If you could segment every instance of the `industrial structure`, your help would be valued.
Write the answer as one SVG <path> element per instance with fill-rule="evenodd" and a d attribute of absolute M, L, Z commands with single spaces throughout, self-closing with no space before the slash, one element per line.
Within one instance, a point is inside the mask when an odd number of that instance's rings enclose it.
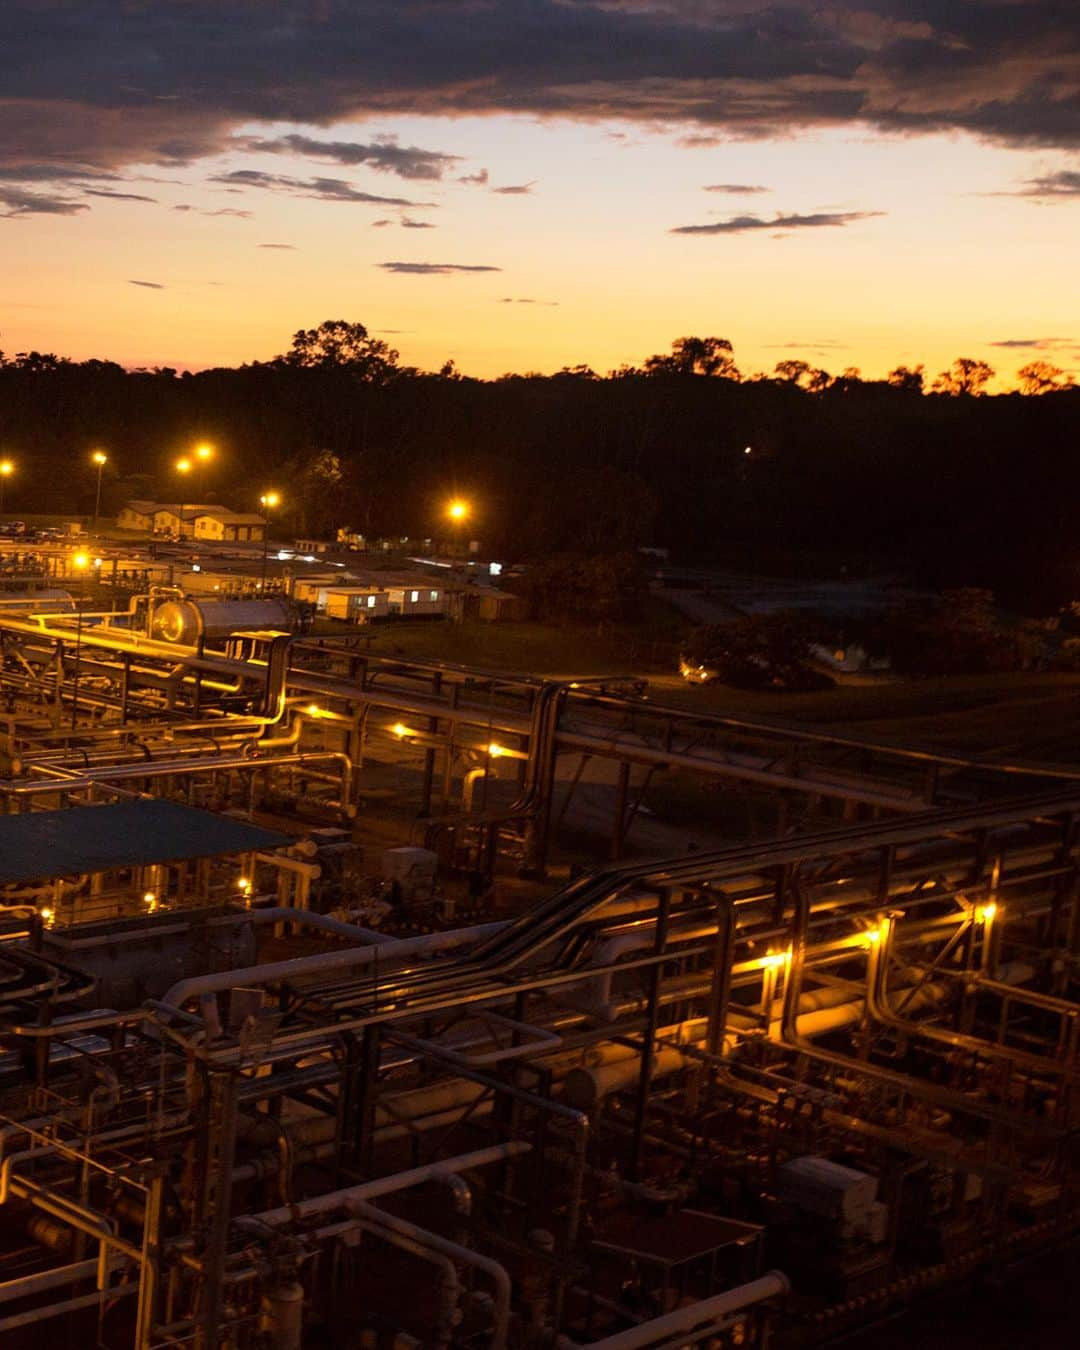
<path fill-rule="evenodd" d="M 1075 1235 L 1080 937 L 1080 769 L 947 756 L 655 704 L 635 681 L 549 680 L 397 659 L 297 633 L 283 600 L 196 600 L 159 588 L 112 612 L 0 606 L 0 938 L 0 1344 L 18 1349 L 60 1324 L 79 1346 L 150 1347 L 652 1348 L 829 1345 L 936 1289 L 1015 1267 Z M 666 860 L 629 856 L 650 780 L 675 770 L 728 788 L 748 806 L 745 830 Z M 374 775 L 394 772 L 398 828 L 377 895 L 355 837 L 357 815 L 375 809 Z M 590 780 L 611 804 L 599 866 L 567 876 L 566 823 Z M 452 881 L 497 876 L 526 888 L 521 902 L 487 909 L 479 883 L 463 903 Z"/>

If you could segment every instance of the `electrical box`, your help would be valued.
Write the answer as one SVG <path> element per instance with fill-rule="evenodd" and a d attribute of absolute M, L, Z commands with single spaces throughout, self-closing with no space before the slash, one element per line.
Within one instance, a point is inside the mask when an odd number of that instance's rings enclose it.
<path fill-rule="evenodd" d="M 382 871 L 384 879 L 392 885 L 396 884 L 401 901 L 407 904 L 431 899 L 433 895 L 438 861 L 436 853 L 423 848 L 406 846 L 386 850 L 383 854 Z"/>

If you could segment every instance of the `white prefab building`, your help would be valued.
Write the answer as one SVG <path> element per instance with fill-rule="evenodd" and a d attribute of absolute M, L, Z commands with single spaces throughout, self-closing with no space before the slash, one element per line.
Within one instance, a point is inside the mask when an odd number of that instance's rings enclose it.
<path fill-rule="evenodd" d="M 432 586 L 429 580 L 421 577 L 412 582 L 388 584 L 387 591 L 389 599 L 389 613 L 404 617 L 439 616 L 447 614 L 447 590 L 441 586 Z"/>
<path fill-rule="evenodd" d="M 305 570 L 304 575 L 293 578 L 291 595 L 295 601 L 313 605 L 318 613 L 326 612 L 327 594 L 330 589 L 341 589 L 348 586 L 340 571 L 326 572 L 312 572 Z"/>
<path fill-rule="evenodd" d="M 153 519 L 157 504 L 151 501 L 139 500 L 132 500 L 125 503 L 118 516 L 117 523 L 120 528 L 143 531 L 149 531 L 153 526 Z"/>
<path fill-rule="evenodd" d="M 263 540 L 266 523 L 263 517 L 256 514 L 236 513 L 223 510 L 201 511 L 193 516 L 185 509 L 184 517 L 186 525 L 193 520 L 193 531 L 196 538 L 219 541 L 240 542 L 258 542 Z"/>
<path fill-rule="evenodd" d="M 388 592 L 371 587 L 328 587 L 326 591 L 325 610 L 327 616 L 359 624 L 386 617 L 391 611 Z"/>

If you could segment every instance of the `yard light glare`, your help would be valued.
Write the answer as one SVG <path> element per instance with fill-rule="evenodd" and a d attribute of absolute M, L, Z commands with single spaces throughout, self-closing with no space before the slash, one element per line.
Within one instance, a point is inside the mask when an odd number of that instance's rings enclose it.
<path fill-rule="evenodd" d="M 977 922 L 988 924 L 992 923 L 998 912 L 998 907 L 996 903 L 991 901 L 986 904 L 981 906 L 976 909 L 975 917 Z"/>
<path fill-rule="evenodd" d="M 494 741 L 487 746 L 487 752 L 490 758 L 497 758 L 503 756 L 507 753 L 506 749 Z"/>
<path fill-rule="evenodd" d="M 265 507 L 273 509 L 277 507 L 280 503 L 281 498 L 279 493 L 275 491 L 271 491 L 260 496 L 260 504 Z"/>
<path fill-rule="evenodd" d="M 152 891 L 147 891 L 142 897 L 148 913 L 154 913 L 158 904 L 158 899 L 156 893 Z"/>
<path fill-rule="evenodd" d="M 89 565 L 90 561 L 89 555 L 84 552 L 77 552 L 72 557 L 72 566 L 80 570 L 84 569 Z"/>
<path fill-rule="evenodd" d="M 176 471 L 182 474 L 186 474 L 190 472 L 192 467 L 190 460 L 186 458 L 182 458 L 176 461 L 175 467 Z"/>
<path fill-rule="evenodd" d="M 196 448 L 194 453 L 197 458 L 203 462 L 207 461 L 213 457 L 215 452 L 213 446 L 207 443 L 201 443 Z"/>
<path fill-rule="evenodd" d="M 449 504 L 447 510 L 448 515 L 452 520 L 460 522 L 466 519 L 469 513 L 469 508 L 468 503 L 461 499 L 454 499 Z"/>
<path fill-rule="evenodd" d="M 399 739 L 405 739 L 413 734 L 412 730 L 407 726 L 400 722 L 396 722 L 390 729 L 392 734 Z"/>
<path fill-rule="evenodd" d="M 106 453 L 100 450 L 97 450 L 91 455 L 92 463 L 100 467 L 107 463 L 108 457 Z"/>
<path fill-rule="evenodd" d="M 768 954 L 760 959 L 760 964 L 763 969 L 776 968 L 783 966 L 790 962 L 792 954 L 791 948 L 783 952 Z"/>

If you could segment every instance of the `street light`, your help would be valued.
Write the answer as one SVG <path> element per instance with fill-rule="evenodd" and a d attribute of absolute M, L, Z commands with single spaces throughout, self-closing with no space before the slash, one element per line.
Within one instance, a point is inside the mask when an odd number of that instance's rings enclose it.
<path fill-rule="evenodd" d="M 260 591 L 264 596 L 267 586 L 269 512 L 280 505 L 281 497 L 277 491 L 269 491 L 260 496 L 259 501 L 264 513 L 262 562 Z"/>
<path fill-rule="evenodd" d="M 471 513 L 471 507 L 469 502 L 460 498 L 454 498 L 447 503 L 446 513 L 453 526 L 461 527 L 467 521 Z M 454 542 L 460 546 L 460 535 L 455 531 Z"/>
<path fill-rule="evenodd" d="M 10 459 L 5 459 L 0 462 L 0 514 L 3 513 L 4 492 L 7 480 L 14 471 L 15 465 Z"/>
<path fill-rule="evenodd" d="M 95 507 L 93 525 L 96 533 L 98 527 L 100 511 L 103 468 L 109 458 L 103 450 L 95 450 L 91 456 L 91 461 L 97 468 Z"/>
<path fill-rule="evenodd" d="M 186 458 L 182 458 L 177 460 L 174 467 L 177 473 L 181 475 L 181 486 L 185 477 L 191 472 L 192 466 L 190 459 Z M 183 489 L 181 489 L 181 500 L 179 504 L 178 521 L 178 535 L 182 542 L 183 536 L 183 513 L 184 515 Z"/>
<path fill-rule="evenodd" d="M 71 727 L 74 731 L 77 725 L 78 703 L 81 661 L 82 607 L 82 597 L 75 600 L 77 617 L 75 662 L 71 719 Z M 90 561 L 89 555 L 81 551 L 74 554 L 71 559 L 72 567 L 78 572 L 83 572 L 88 568 Z"/>

